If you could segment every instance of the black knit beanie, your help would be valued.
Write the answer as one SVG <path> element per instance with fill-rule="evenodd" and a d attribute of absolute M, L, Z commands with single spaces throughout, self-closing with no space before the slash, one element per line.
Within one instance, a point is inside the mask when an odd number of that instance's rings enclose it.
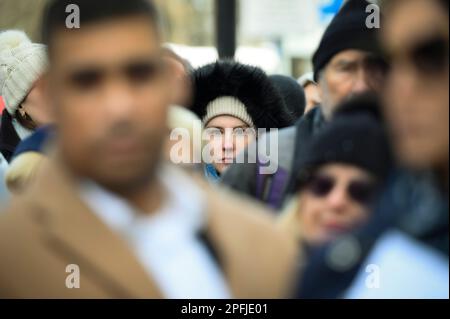
<path fill-rule="evenodd" d="M 374 53 L 380 53 L 376 28 L 369 29 L 366 25 L 366 21 L 370 13 L 366 13 L 366 7 L 372 3 L 365 0 L 348 0 L 334 18 L 326 30 L 319 46 L 313 57 L 314 77 L 317 82 L 319 73 L 337 53 L 349 49 L 356 49 Z"/>
<path fill-rule="evenodd" d="M 354 113 L 348 112 L 344 112 L 337 116 L 321 131 L 311 139 L 305 147 L 305 156 L 300 163 L 298 167 L 298 172 L 297 189 L 303 185 L 314 173 L 316 169 L 323 165 L 334 163 L 339 164 L 346 164 L 358 167 L 372 174 L 381 182 L 385 180 L 391 170 L 393 162 L 386 131 L 382 123 L 370 112 L 359 111 Z M 363 105 L 363 109 L 368 109 L 369 107 Z"/>

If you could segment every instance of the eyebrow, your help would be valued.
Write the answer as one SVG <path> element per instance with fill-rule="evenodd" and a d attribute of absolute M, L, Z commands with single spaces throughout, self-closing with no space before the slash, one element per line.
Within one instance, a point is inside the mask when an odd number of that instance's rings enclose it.
<path fill-rule="evenodd" d="M 164 67 L 164 63 L 161 57 L 140 57 L 138 56 L 133 58 L 125 60 L 121 62 L 113 63 L 109 64 L 95 63 L 85 63 L 75 64 L 69 67 L 64 70 L 66 74 L 77 74 L 87 72 L 106 73 L 109 71 L 116 69 L 123 69 L 133 65 L 140 64 L 152 64 L 158 66 Z"/>
<path fill-rule="evenodd" d="M 361 61 L 349 60 L 341 59 L 337 61 L 334 64 L 335 67 L 350 66 L 358 65 L 360 62 Z"/>
<path fill-rule="evenodd" d="M 207 127 L 207 129 L 212 129 L 210 128 L 222 130 L 229 128 L 234 129 L 246 129 L 251 127 L 249 126 L 244 126 L 228 127 L 224 127 L 214 126 L 210 126 L 212 127 Z"/>

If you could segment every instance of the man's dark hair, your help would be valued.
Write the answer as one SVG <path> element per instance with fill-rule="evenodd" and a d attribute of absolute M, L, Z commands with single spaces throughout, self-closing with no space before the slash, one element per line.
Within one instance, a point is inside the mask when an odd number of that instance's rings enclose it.
<path fill-rule="evenodd" d="M 148 17 L 150 22 L 157 28 L 158 24 L 158 15 L 156 7 L 151 0 L 63 0 L 51 0 L 45 8 L 42 24 L 42 42 L 51 48 L 52 44 L 52 37 L 56 31 L 66 28 L 66 20 L 70 13 L 66 12 L 66 8 L 70 5 L 78 5 L 80 12 L 80 28 L 87 24 L 95 23 L 117 18 L 138 15 Z"/>

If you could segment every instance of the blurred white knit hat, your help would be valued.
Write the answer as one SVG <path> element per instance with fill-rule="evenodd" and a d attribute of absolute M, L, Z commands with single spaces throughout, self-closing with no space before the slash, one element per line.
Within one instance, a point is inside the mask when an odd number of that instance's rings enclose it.
<path fill-rule="evenodd" d="M 13 116 L 20 105 L 32 88 L 34 84 L 45 71 L 48 65 L 46 46 L 39 44 L 33 43 L 23 31 L 15 30 L 9 30 L 0 33 L 0 95 L 3 97 L 7 111 Z"/>

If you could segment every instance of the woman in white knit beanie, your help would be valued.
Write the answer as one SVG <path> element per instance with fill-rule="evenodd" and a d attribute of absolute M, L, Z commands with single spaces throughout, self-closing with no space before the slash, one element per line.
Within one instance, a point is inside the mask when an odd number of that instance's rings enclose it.
<path fill-rule="evenodd" d="M 202 67 L 194 71 L 194 97 L 192 109 L 201 119 L 204 126 L 209 148 L 203 154 L 211 155 L 209 159 L 203 157 L 205 164 L 205 175 L 208 180 L 215 182 L 219 181 L 224 172 L 235 162 L 238 155 L 257 138 L 258 129 L 284 128 L 292 124 L 292 118 L 279 92 L 264 71 L 259 68 L 233 61 L 219 61 Z"/>
<path fill-rule="evenodd" d="M 47 68 L 48 64 L 46 49 L 44 45 L 33 43 L 31 41 L 24 32 L 16 30 L 0 31 L 0 96 L 2 96 L 5 104 L 5 110 L 3 111 L 0 130 L 0 151 L 4 158 L 9 162 L 14 151 L 19 142 L 29 136 L 36 128 L 49 123 L 51 119 L 47 103 L 44 96 L 44 91 L 42 78 Z"/>

